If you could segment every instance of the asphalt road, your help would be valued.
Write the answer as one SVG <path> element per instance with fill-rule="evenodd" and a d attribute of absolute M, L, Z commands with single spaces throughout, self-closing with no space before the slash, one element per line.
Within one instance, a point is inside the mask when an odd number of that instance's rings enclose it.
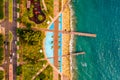
<path fill-rule="evenodd" d="M 5 64 L 4 62 L 3 66 L 5 70 L 5 80 L 9 80 L 9 52 L 8 39 L 9 26 L 8 17 L 9 19 L 8 10 L 8 6 L 9 4 L 7 0 L 5 3 L 5 19 L 2 23 L 1 26 L 4 27 L 5 27 L 5 49 L 4 47 L 5 51 Z"/>
<path fill-rule="evenodd" d="M 16 1 L 18 0 L 13 0 L 13 21 L 11 27 L 10 25 L 10 30 L 13 34 L 13 40 L 11 46 L 12 51 L 11 49 L 12 53 L 11 51 L 12 55 L 12 57 L 13 61 L 12 59 L 13 67 L 13 80 L 16 80 L 16 76 L 17 62 L 17 52 L 16 54 L 17 50 L 17 46 L 15 42 L 17 41 L 17 35 L 16 31 L 17 27 L 17 20 L 16 22 L 17 18 L 17 2 Z M 13 54 L 14 52 L 14 56 Z"/>
<path fill-rule="evenodd" d="M 9 80 L 9 65 L 12 64 L 13 66 L 13 80 L 16 80 L 16 75 L 17 61 L 17 52 L 16 54 L 17 48 L 17 44 L 16 46 L 15 41 L 17 41 L 17 35 L 16 31 L 17 25 L 17 20 L 16 22 L 17 18 L 17 4 L 16 0 L 13 0 L 13 22 L 11 22 L 13 23 L 9 22 L 9 9 L 8 11 L 9 1 L 7 0 L 5 2 L 5 19 L 0 23 L 1 27 L 4 27 L 5 29 L 5 47 L 4 45 L 5 49 L 4 47 L 5 51 L 5 57 L 4 64 L 2 65 L 5 70 L 5 80 Z M 8 41 L 9 37 L 9 32 L 10 30 L 13 34 L 13 40 L 11 45 L 11 49 L 10 51 L 10 46 L 8 45 L 9 39 Z M 12 61 L 10 64 L 10 58 L 9 60 L 10 54 L 11 53 L 12 57 Z M 14 56 L 12 55 L 14 52 Z"/>

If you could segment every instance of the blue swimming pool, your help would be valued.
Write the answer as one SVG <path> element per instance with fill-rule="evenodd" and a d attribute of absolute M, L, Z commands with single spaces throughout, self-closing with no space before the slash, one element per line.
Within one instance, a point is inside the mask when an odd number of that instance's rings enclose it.
<path fill-rule="evenodd" d="M 48 32 L 46 33 L 45 44 L 45 49 L 47 57 L 53 57 L 53 39 L 54 33 L 52 32 Z M 62 56 L 62 35 L 63 34 L 59 33 L 59 48 L 58 55 L 61 56 Z M 59 17 L 59 30 L 62 30 L 62 13 Z M 59 60 L 59 69 L 61 73 L 62 70 L 62 57 L 60 57 Z M 54 24 L 53 24 L 48 28 L 51 30 L 55 29 L 54 28 Z M 49 59 L 49 60 L 53 65 L 54 60 L 53 62 L 53 59 Z"/>

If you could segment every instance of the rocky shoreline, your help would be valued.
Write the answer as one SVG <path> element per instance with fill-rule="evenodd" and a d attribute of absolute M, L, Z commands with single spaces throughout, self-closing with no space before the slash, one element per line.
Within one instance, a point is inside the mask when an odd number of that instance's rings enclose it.
<path fill-rule="evenodd" d="M 62 30 L 70 31 L 71 30 L 70 25 L 70 8 L 68 5 L 64 11 L 63 11 L 62 15 L 63 19 L 62 17 L 63 21 Z M 66 57 L 63 57 L 62 60 L 62 72 L 65 76 L 69 78 L 69 80 L 71 79 L 70 65 L 70 56 Z M 62 52 L 63 54 L 62 55 L 70 54 L 70 49 L 69 51 L 70 47 L 70 42 L 71 36 L 67 34 L 63 34 L 62 37 Z M 69 0 L 63 0 L 62 2 L 62 6 L 63 5 Z"/>

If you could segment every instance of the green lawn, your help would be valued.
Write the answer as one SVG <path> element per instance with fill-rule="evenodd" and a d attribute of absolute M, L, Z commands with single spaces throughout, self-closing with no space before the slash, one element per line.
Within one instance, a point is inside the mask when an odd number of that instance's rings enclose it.
<path fill-rule="evenodd" d="M 53 80 L 53 70 L 51 66 L 49 65 L 46 69 L 35 78 L 35 80 Z"/>
<path fill-rule="evenodd" d="M 9 21 L 12 22 L 13 20 L 13 0 L 9 0 Z"/>
<path fill-rule="evenodd" d="M 0 0 L 0 19 L 3 19 L 4 17 L 4 10 L 3 12 L 4 4 L 4 0 Z"/>

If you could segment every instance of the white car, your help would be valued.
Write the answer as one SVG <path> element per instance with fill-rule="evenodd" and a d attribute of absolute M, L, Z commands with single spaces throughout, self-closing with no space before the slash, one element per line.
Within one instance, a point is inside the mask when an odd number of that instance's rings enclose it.
<path fill-rule="evenodd" d="M 17 45 L 17 41 L 15 41 L 16 46 Z"/>
<path fill-rule="evenodd" d="M 11 56 L 9 57 L 10 63 L 12 63 L 12 57 Z"/>
<path fill-rule="evenodd" d="M 10 58 L 10 63 L 12 63 L 12 58 Z"/>

